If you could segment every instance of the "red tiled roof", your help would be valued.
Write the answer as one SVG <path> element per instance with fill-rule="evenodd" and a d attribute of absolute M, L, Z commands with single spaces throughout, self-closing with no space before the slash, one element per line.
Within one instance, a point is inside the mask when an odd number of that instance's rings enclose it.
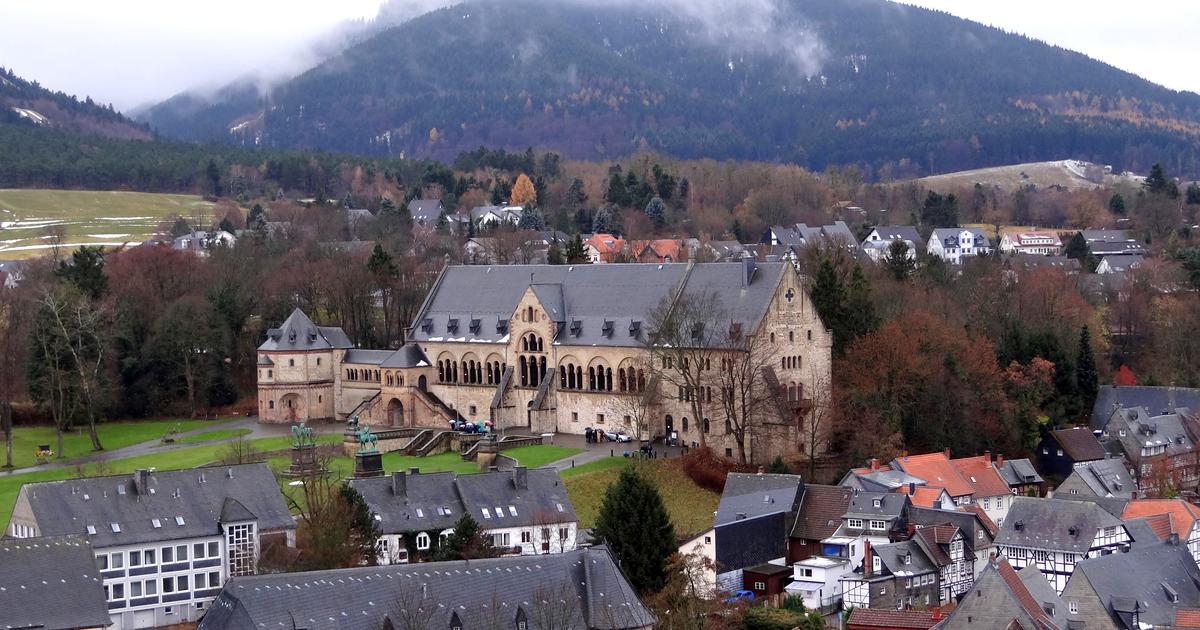
<path fill-rule="evenodd" d="M 1172 524 L 1173 520 L 1171 514 L 1161 514 L 1151 516 L 1143 517 L 1133 520 L 1144 520 L 1156 537 L 1160 540 L 1166 540 L 1173 528 Z"/>
<path fill-rule="evenodd" d="M 847 622 L 847 626 L 852 629 L 858 627 L 909 629 L 930 629 L 939 622 L 940 618 L 935 618 L 935 614 L 927 611 L 907 611 L 865 608 L 854 608 Z"/>
<path fill-rule="evenodd" d="M 905 473 L 925 480 L 929 486 L 941 486 L 953 497 L 970 495 L 974 494 L 974 488 L 959 472 L 944 452 L 898 457 L 894 461 Z"/>
<path fill-rule="evenodd" d="M 617 238 L 610 234 L 593 234 L 586 242 L 602 254 L 609 254 L 618 253 L 623 250 L 625 240 Z"/>
<path fill-rule="evenodd" d="M 1178 608 L 1176 612 L 1174 627 L 1181 628 L 1200 628 L 1200 609 L 1190 608 Z"/>
<path fill-rule="evenodd" d="M 1004 557 L 998 559 L 997 568 L 1000 575 L 1020 605 L 1038 624 L 1050 627 L 1055 627 L 1053 621 L 1045 612 L 1029 591 L 1015 571 Z"/>
<path fill-rule="evenodd" d="M 941 487 L 917 486 L 909 497 L 912 504 L 920 507 L 933 508 L 937 508 L 939 504 L 939 499 L 943 491 Z M 908 486 L 903 486 L 894 489 L 893 491 L 899 493 L 908 494 Z"/>
<path fill-rule="evenodd" d="M 1107 452 L 1087 427 L 1074 427 L 1050 432 L 1053 437 L 1063 449 L 1066 454 L 1075 462 L 1080 462 L 1104 459 Z"/>
<path fill-rule="evenodd" d="M 995 522 L 991 520 L 984 510 L 978 505 L 974 504 L 970 504 L 958 507 L 958 511 L 963 512 L 971 512 L 976 514 L 983 525 L 989 532 L 993 538 L 997 535 L 999 529 Z"/>
<path fill-rule="evenodd" d="M 951 463 L 975 490 L 975 495 L 980 498 L 1006 495 L 1010 494 L 1010 488 L 993 466 L 990 455 L 980 455 L 982 456 L 953 459 Z"/>
<path fill-rule="evenodd" d="M 1187 539 L 1195 521 L 1200 517 L 1200 508 L 1181 499 L 1136 499 L 1128 502 L 1122 515 L 1123 520 L 1147 517 L 1148 523 L 1154 528 L 1154 523 L 1149 517 L 1165 515 L 1170 515 L 1170 532 L 1179 535 L 1181 539 Z M 1164 534 L 1159 538 L 1165 538 Z"/>

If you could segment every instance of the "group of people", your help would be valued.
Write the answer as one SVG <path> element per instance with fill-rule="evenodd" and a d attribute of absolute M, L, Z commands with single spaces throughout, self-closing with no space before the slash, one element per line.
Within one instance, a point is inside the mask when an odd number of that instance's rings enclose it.
<path fill-rule="evenodd" d="M 492 423 L 490 420 L 483 422 L 473 422 L 458 420 L 450 420 L 449 425 L 451 430 L 468 433 L 486 433 L 491 431 Z"/>

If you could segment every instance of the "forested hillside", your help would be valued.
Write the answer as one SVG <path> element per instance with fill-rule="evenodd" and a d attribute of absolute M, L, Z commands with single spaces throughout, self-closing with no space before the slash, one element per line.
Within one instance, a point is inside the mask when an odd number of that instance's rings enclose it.
<path fill-rule="evenodd" d="M 1199 173 L 1200 95 L 1171 91 L 1086 56 L 945 14 L 878 0 L 783 2 L 753 30 L 662 9 L 662 4 L 610 5 L 524 0 L 500 3 L 483 0 L 433 12 L 375 36 L 260 97 L 236 86 L 209 102 L 185 94 L 148 111 L 144 118 L 161 133 L 185 139 L 230 141 L 249 146 L 317 148 L 340 151 L 447 158 L 480 145 L 511 148 L 544 147 L 571 157 L 604 159 L 650 148 L 677 156 L 787 161 L 818 169 L 830 164 L 859 164 L 869 177 L 886 179 L 994 165 L 1071 157 L 1142 172 L 1157 160 L 1183 174 Z"/>
<path fill-rule="evenodd" d="M 108 105 L 103 106 L 93 102 L 91 98 L 79 99 L 61 92 L 53 92 L 41 86 L 35 81 L 29 81 L 0 66 L 0 126 L 13 126 L 61 130 L 123 139 L 147 139 L 153 137 L 148 125 L 132 121 Z"/>

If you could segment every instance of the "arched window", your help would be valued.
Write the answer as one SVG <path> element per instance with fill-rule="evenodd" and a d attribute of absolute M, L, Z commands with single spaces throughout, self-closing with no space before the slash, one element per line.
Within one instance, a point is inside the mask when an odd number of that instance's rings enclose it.
<path fill-rule="evenodd" d="M 789 331 L 788 333 L 789 337 L 789 342 L 794 342 L 794 331 Z"/>
<path fill-rule="evenodd" d="M 771 344 L 775 343 L 775 336 L 774 332 L 771 332 L 769 337 L 770 341 Z"/>
<path fill-rule="evenodd" d="M 593 391 L 597 389 L 596 376 L 596 367 L 588 367 L 588 389 Z"/>
<path fill-rule="evenodd" d="M 643 369 L 638 368 L 637 373 L 637 392 L 644 392 L 646 388 L 646 383 Z"/>
<path fill-rule="evenodd" d="M 686 433 L 689 429 L 689 422 L 687 417 L 683 417 L 682 420 L 682 430 Z"/>
<path fill-rule="evenodd" d="M 424 532 L 419 532 L 416 537 L 416 545 L 418 550 L 428 550 L 430 547 L 430 538 L 428 534 Z"/>
<path fill-rule="evenodd" d="M 529 376 L 526 356 L 519 357 L 520 383 L 523 386 L 529 386 Z"/>
<path fill-rule="evenodd" d="M 438 360 L 438 382 L 446 382 L 446 378 L 445 365 L 444 361 Z"/>
<path fill-rule="evenodd" d="M 707 435 L 710 431 L 710 422 L 708 418 L 704 418 L 703 421 L 703 432 Z"/>
<path fill-rule="evenodd" d="M 625 368 L 619 368 L 618 373 L 618 388 L 620 392 L 627 392 L 627 387 L 626 372 Z"/>

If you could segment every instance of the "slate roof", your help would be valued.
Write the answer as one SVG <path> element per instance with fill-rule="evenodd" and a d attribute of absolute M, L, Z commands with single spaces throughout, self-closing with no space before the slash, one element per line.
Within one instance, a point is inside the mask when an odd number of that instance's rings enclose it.
<path fill-rule="evenodd" d="M 1136 483 L 1127 469 L 1123 460 L 1114 458 L 1089 462 L 1084 465 L 1074 468 L 1071 476 L 1076 477 L 1085 484 L 1099 497 L 1109 497 L 1123 499 L 1132 499 L 1132 492 L 1137 489 Z"/>
<path fill-rule="evenodd" d="M 1068 627 L 1067 615 L 1069 610 L 1062 599 L 1034 563 L 1020 570 L 1014 572 L 1029 595 L 1056 627 L 1064 629 Z M 1047 604 L 1052 608 L 1053 613 L 1046 612 Z"/>
<path fill-rule="evenodd" d="M 410 201 L 407 207 L 411 217 L 415 221 L 425 223 L 437 222 L 442 210 L 442 205 L 440 200 L 414 200 Z"/>
<path fill-rule="evenodd" d="M 421 348 L 417 345 L 413 343 L 409 343 L 394 352 L 389 352 L 389 356 L 380 363 L 380 367 L 387 368 L 402 368 L 428 366 L 432 364 Z"/>
<path fill-rule="evenodd" d="M 1011 486 L 1015 486 L 1027 484 L 1039 484 L 1045 481 L 1039 474 L 1029 459 L 1022 458 L 1020 459 L 1007 459 L 998 467 L 1001 477 Z"/>
<path fill-rule="evenodd" d="M 564 627 L 603 630 L 619 630 L 652 626 L 656 619 L 640 601 L 604 545 L 558 554 L 398 565 L 240 577 L 229 580 L 200 623 L 197 630 L 255 630 L 302 627 L 308 630 L 378 630 L 382 627 L 404 628 L 419 604 L 429 603 L 418 622 L 420 627 L 449 628 L 454 614 L 463 628 L 515 627 L 518 611 L 525 616 L 530 630 L 551 630 Z"/>
<path fill-rule="evenodd" d="M 413 324 L 411 339 L 418 342 L 457 340 L 484 343 L 499 343 L 507 340 L 507 329 L 496 326 L 497 321 L 508 323 L 526 289 L 533 285 L 553 296 L 552 305 L 557 306 L 557 293 L 550 291 L 549 285 L 559 285 L 564 315 L 556 340 L 557 344 L 609 346 L 643 346 L 646 333 L 630 334 L 631 322 L 644 323 L 665 296 L 674 295 L 681 285 L 692 295 L 711 292 L 724 310 L 723 318 L 742 323 L 745 330 L 756 329 L 785 270 L 784 263 L 758 263 L 752 267 L 748 285 L 746 263 L 676 263 L 553 265 L 449 266 L 442 273 Z M 462 324 L 474 318 L 480 318 L 484 325 L 474 334 Z M 456 333 L 448 330 L 449 319 L 459 319 L 460 325 Z M 604 333 L 605 322 L 613 322 L 612 333 Z"/>
<path fill-rule="evenodd" d="M 476 521 L 486 528 L 497 527 L 525 527 L 550 523 L 575 522 L 579 520 L 575 513 L 558 471 L 551 468 L 530 469 L 518 468 L 514 471 L 492 472 L 458 476 L 455 481 L 464 505 Z M 518 488 L 514 481 L 524 469 L 526 476 L 526 488 Z M 482 510 L 490 505 L 494 517 L 490 520 L 483 516 Z M 496 508 L 501 508 L 503 516 L 497 515 Z"/>
<path fill-rule="evenodd" d="M 842 517 L 849 506 L 852 493 L 852 489 L 836 486 L 810 484 L 805 487 L 795 522 L 791 531 L 790 537 L 811 540 L 820 540 L 834 535 L 841 523 Z"/>
<path fill-rule="evenodd" d="M 1140 254 L 1114 254 L 1103 257 L 1102 265 L 1107 268 L 1107 273 L 1121 272 L 1125 272 L 1144 264 L 1144 257 Z"/>
<path fill-rule="evenodd" d="M 799 504 L 805 488 L 800 475 L 778 474 L 730 473 L 727 477 L 714 520 L 714 526 L 721 526 L 740 520 L 751 519 L 772 514 L 794 512 Z"/>
<path fill-rule="evenodd" d="M 1065 454 L 1077 463 L 1103 459 L 1107 456 L 1104 448 L 1090 430 L 1084 427 L 1073 427 L 1069 428 L 1051 431 L 1051 436 L 1062 448 Z"/>
<path fill-rule="evenodd" d="M 1076 564 L 1072 580 L 1081 574 L 1085 576 L 1104 606 L 1113 607 L 1117 598 L 1131 598 L 1139 603 L 1139 622 L 1157 627 L 1174 623 L 1176 608 L 1194 608 L 1200 605 L 1200 569 L 1183 544 L 1160 543 L 1133 549 L 1129 552 L 1084 559 Z M 1121 626 L 1130 627 L 1129 618 L 1118 611 L 1111 612 L 1115 620 L 1121 619 Z M 1178 602 L 1171 602 L 1167 592 L 1168 587 L 1178 595 Z"/>
<path fill-rule="evenodd" d="M 455 486 L 455 475 L 451 472 L 419 473 L 407 473 L 399 471 L 392 474 L 404 477 L 403 494 L 398 496 L 393 490 L 393 476 L 349 480 L 349 484 L 359 492 L 375 517 L 376 522 L 383 534 L 392 535 L 418 531 L 451 529 L 466 510 Z M 482 523 L 482 518 L 475 518 Z"/>
<path fill-rule="evenodd" d="M 1143 407 L 1153 414 L 1168 413 L 1170 409 L 1184 408 L 1194 411 L 1200 409 L 1200 388 L 1179 388 L 1148 386 L 1113 386 L 1100 388 L 1092 412 L 1091 426 L 1093 430 L 1104 429 L 1113 411 L 1117 408 Z"/>
<path fill-rule="evenodd" d="M 317 327 L 309 317 L 297 307 L 278 328 L 268 329 L 267 339 L 258 349 L 262 351 L 276 351 L 281 352 L 296 351 L 325 350 L 335 348 L 350 349 L 353 345 L 340 327 Z"/>
<path fill-rule="evenodd" d="M 974 494 L 975 490 L 973 486 L 952 463 L 945 453 L 939 452 L 918 455 L 902 456 L 892 461 L 893 467 L 898 467 L 907 473 L 924 480 L 928 485 L 942 487 L 953 497 L 965 496 Z M 1005 493 L 1009 492 L 1006 486 Z"/>
<path fill-rule="evenodd" d="M 1015 497 L 995 544 L 1047 550 L 1058 550 L 1077 553 L 1086 553 L 1090 548 L 1098 530 L 1102 528 L 1122 526 L 1122 521 L 1093 502 L 1023 497 Z"/>
<path fill-rule="evenodd" d="M 925 485 L 925 480 L 908 474 L 901 470 L 894 470 L 886 466 L 876 470 L 864 469 L 854 469 L 843 479 L 841 484 L 850 487 L 857 487 L 863 490 L 875 492 L 884 492 L 906 487 L 911 483 L 921 486 Z"/>
<path fill-rule="evenodd" d="M 1056 612 L 1065 608 L 1061 599 L 1050 590 L 1049 594 L 1035 586 L 1041 597 L 1035 596 L 1027 583 L 1032 583 L 1033 576 L 1024 572 L 1018 574 L 1003 556 L 991 559 L 979 574 L 971 588 L 973 592 L 964 598 L 939 628 L 946 630 L 957 630 L 961 628 L 993 628 L 1035 630 L 1054 630 L 1067 627 L 1045 612 L 1042 605 L 1044 601 L 1054 604 Z"/>
<path fill-rule="evenodd" d="M 386 350 L 351 349 L 347 350 L 343 359 L 343 363 L 363 364 L 372 365 L 380 365 L 387 359 L 393 355 L 396 351 Z"/>
<path fill-rule="evenodd" d="M 850 503 L 846 508 L 845 517 L 879 518 L 890 519 L 903 515 L 910 502 L 907 495 L 888 492 L 859 492 L 852 495 Z M 875 504 L 877 500 L 879 504 L 877 508 Z"/>
<path fill-rule="evenodd" d="M 260 531 L 294 529 L 295 525 L 272 472 L 265 463 L 148 472 L 146 493 L 138 495 L 133 475 L 123 475 L 31 483 L 21 486 L 21 495 L 27 498 L 38 528 L 43 535 L 85 535 L 91 544 L 98 548 L 120 545 L 219 535 L 221 518 L 226 509 L 226 499 L 233 498 L 242 508 L 230 507 L 230 515 L 245 516 L 244 509 L 256 517 Z M 88 526 L 95 528 L 95 534 L 88 534 Z"/>
<path fill-rule="evenodd" d="M 993 539 L 999 534 L 999 527 L 986 513 L 980 505 L 976 504 L 969 504 L 967 505 L 959 506 L 956 511 L 962 513 L 968 513 L 973 515 L 977 518 L 979 525 L 985 529 Z"/>
<path fill-rule="evenodd" d="M 1126 529 L 1133 541 L 1133 546 L 1141 546 L 1147 544 L 1154 544 L 1167 539 L 1172 532 L 1171 514 L 1160 514 L 1139 518 L 1125 519 Z"/>
<path fill-rule="evenodd" d="M 920 235 L 916 227 L 909 225 L 888 225 L 886 226 L 876 226 L 874 229 L 879 235 L 881 241 L 890 245 L 891 241 L 899 240 L 912 242 L 921 250 L 924 245 L 924 240 Z M 871 241 L 865 241 L 865 244 Z"/>
<path fill-rule="evenodd" d="M 1123 230 L 1082 230 L 1081 232 L 1085 240 L 1090 243 L 1099 241 L 1104 242 L 1124 242 L 1132 240 L 1129 237 L 1127 232 Z"/>
<path fill-rule="evenodd" d="M 1119 441 L 1128 459 L 1134 463 L 1140 461 L 1141 449 L 1145 447 L 1165 447 L 1165 452 L 1169 455 L 1193 451 L 1194 445 L 1179 413 L 1167 413 L 1163 415 L 1153 415 L 1145 408 L 1137 407 L 1130 409 L 1121 409 L 1114 413 L 1105 431 L 1108 437 Z"/>
<path fill-rule="evenodd" d="M 909 540 L 894 543 L 872 546 L 871 551 L 880 558 L 882 565 L 886 567 L 892 575 L 900 577 L 936 572 L 938 568 L 916 541 Z"/>
<path fill-rule="evenodd" d="M 854 607 L 847 621 L 847 627 L 852 629 L 860 627 L 906 629 L 916 629 L 923 630 L 931 628 L 939 622 L 940 618 L 927 611 L 907 610 L 891 610 Z"/>
<path fill-rule="evenodd" d="M 94 551 L 85 538 L 77 536 L 0 540 L 0 629 L 35 628 L 42 630 L 66 630 L 107 626 L 111 624 L 105 599 L 102 576 L 95 562 Z"/>
<path fill-rule="evenodd" d="M 951 524 L 944 524 L 919 528 L 914 531 L 913 540 L 919 542 L 935 566 L 942 567 L 949 565 L 952 561 L 947 551 L 948 546 L 959 529 Z"/>
<path fill-rule="evenodd" d="M 974 238 L 976 247 L 991 247 L 990 241 L 986 235 L 980 228 L 956 227 L 950 228 L 938 228 L 933 230 L 930 237 L 930 242 L 939 241 L 946 247 L 959 247 L 958 239 L 961 232 L 968 232 L 972 234 Z"/>

